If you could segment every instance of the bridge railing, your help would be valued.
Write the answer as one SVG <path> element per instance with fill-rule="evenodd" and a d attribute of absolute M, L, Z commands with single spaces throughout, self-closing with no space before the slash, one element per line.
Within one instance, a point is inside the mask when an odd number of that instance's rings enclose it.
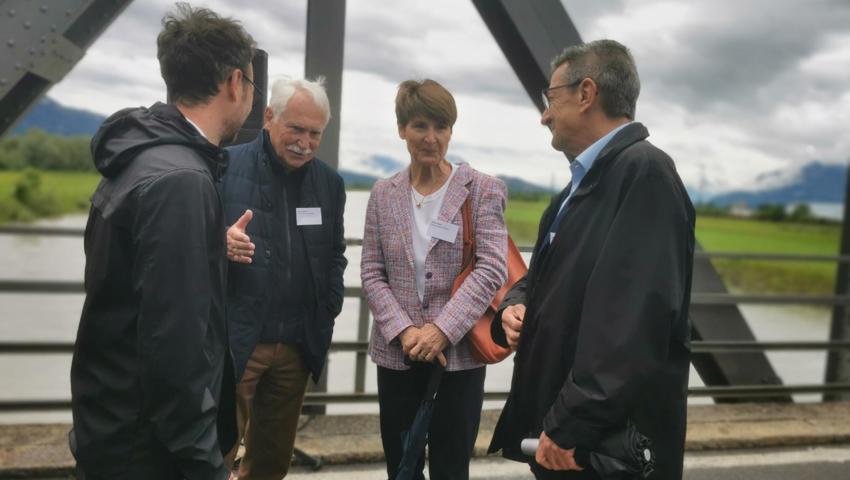
<path fill-rule="evenodd" d="M 370 313 L 360 287 L 345 287 L 345 298 L 359 298 L 357 341 L 334 341 L 330 347 L 330 352 L 355 352 L 355 378 L 353 391 L 340 393 L 313 391 L 308 393 L 304 403 L 312 405 L 322 405 L 344 403 L 377 403 L 377 393 L 366 392 L 367 350 Z M 784 385 L 747 385 L 690 387 L 688 393 L 690 397 L 731 398 L 786 396 L 792 394 L 829 393 L 850 392 L 850 382 Z M 850 295 L 731 294 L 723 293 L 691 293 L 691 305 L 733 305 L 748 304 L 850 306 Z M 692 341 L 692 353 L 716 353 L 782 351 L 827 351 L 850 350 L 850 340 L 833 340 L 829 341 Z M 84 294 L 83 282 L 1 279 L 0 293 L 39 294 Z M 821 262 L 850 262 L 850 256 L 775 254 L 732 252 L 712 252 L 698 251 L 696 257 L 760 260 Z M 25 342 L 0 340 L 0 355 L 38 354 L 51 355 L 73 353 L 73 342 Z M 72 406 L 69 399 L 18 399 L 12 400 L 0 400 L 0 412 L 68 410 Z M 56 236 L 82 236 L 83 229 L 24 227 L 2 226 L 0 234 Z M 484 400 L 504 400 L 507 396 L 507 391 L 485 391 Z M 359 246 L 363 242 L 358 239 L 347 239 L 348 246 Z M 533 248 L 525 246 L 519 249 L 527 254 Z"/>

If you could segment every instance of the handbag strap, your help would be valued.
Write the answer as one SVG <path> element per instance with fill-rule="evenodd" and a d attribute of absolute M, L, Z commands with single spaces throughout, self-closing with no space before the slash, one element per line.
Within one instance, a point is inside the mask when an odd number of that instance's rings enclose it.
<path fill-rule="evenodd" d="M 474 263 L 475 249 L 474 229 L 472 219 L 471 194 L 465 201 L 461 209 L 463 224 L 463 253 L 461 271 L 464 271 Z"/>

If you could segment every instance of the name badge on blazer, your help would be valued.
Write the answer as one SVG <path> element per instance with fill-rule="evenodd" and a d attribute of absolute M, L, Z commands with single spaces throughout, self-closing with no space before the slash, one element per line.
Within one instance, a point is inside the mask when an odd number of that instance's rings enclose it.
<path fill-rule="evenodd" d="M 321 207 L 311 207 L 309 208 L 296 208 L 296 222 L 298 226 L 317 225 L 322 225 L 321 211 Z"/>
<path fill-rule="evenodd" d="M 437 220 L 433 220 L 429 226 L 427 233 L 428 237 L 436 238 L 453 244 L 457 236 L 459 226 L 451 223 Z"/>

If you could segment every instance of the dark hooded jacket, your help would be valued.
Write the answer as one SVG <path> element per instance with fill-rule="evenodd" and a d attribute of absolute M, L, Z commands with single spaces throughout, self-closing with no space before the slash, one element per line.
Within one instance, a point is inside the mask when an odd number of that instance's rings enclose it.
<path fill-rule="evenodd" d="M 541 219 L 538 239 L 527 276 L 512 287 L 499 310 L 513 304 L 527 305 L 509 395 L 493 436 L 490 451 L 502 450 L 505 457 L 523 461 L 533 461 L 520 452 L 520 439 L 540 437 L 542 429 L 561 448 L 579 447 L 591 451 L 603 438 L 632 420 L 638 430 L 653 441 L 656 457 L 655 479 L 681 479 L 682 471 L 689 361 L 689 308 L 694 242 L 694 208 L 669 156 L 645 140 L 649 134 L 644 126 L 635 122 L 619 131 L 601 152 L 569 202 L 553 243 L 540 253 L 540 245 L 571 186 L 555 197 Z M 500 322 L 493 322 L 493 339 L 506 346 Z M 597 478 L 591 471 L 563 473 L 562 478 Z"/>
<path fill-rule="evenodd" d="M 93 196 L 85 237 L 86 266 L 85 275 L 86 297 L 78 331 L 71 371 L 72 402 L 74 426 L 69 440 L 80 470 L 93 477 L 117 479 L 184 478 L 201 480 L 228 478 L 221 453 L 233 447 L 235 429 L 233 364 L 228 352 L 224 302 L 226 275 L 225 222 L 215 184 L 227 164 L 226 152 L 204 139 L 173 105 L 156 104 L 150 108 L 124 109 L 107 119 L 91 142 L 94 161 L 103 178 Z"/>

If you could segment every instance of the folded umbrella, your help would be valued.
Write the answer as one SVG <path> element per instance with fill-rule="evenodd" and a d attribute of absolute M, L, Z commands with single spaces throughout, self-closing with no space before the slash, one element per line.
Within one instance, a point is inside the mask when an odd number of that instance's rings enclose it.
<path fill-rule="evenodd" d="M 608 435 L 591 451 L 576 447 L 575 457 L 576 463 L 583 468 L 592 468 L 602 479 L 613 480 L 646 479 L 654 472 L 655 458 L 650 439 L 639 432 L 630 420 L 625 427 Z M 521 444 L 521 449 L 524 454 L 531 456 L 535 454 L 538 444 L 538 439 L 524 439 Z"/>
<path fill-rule="evenodd" d="M 402 433 L 403 454 L 394 480 L 410 480 L 414 477 L 419 457 L 423 452 L 426 443 L 435 401 L 444 368 L 439 362 L 434 361 L 431 366 L 431 372 L 427 388 L 422 402 L 409 429 Z"/>

